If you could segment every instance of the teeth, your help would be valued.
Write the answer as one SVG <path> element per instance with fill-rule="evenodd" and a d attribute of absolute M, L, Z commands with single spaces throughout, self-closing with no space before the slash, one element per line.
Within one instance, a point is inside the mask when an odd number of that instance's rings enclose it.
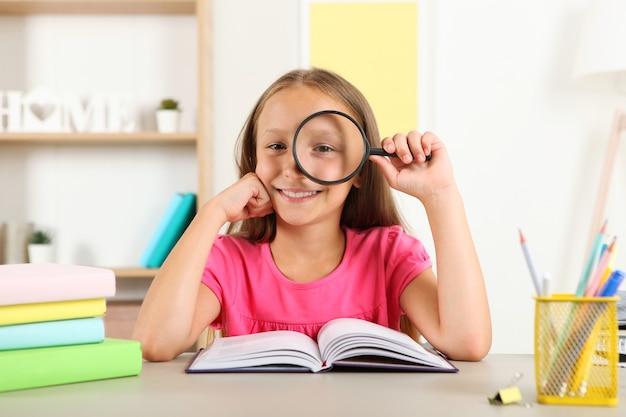
<path fill-rule="evenodd" d="M 303 198 L 315 195 L 316 193 L 315 191 L 305 192 L 295 192 L 287 191 L 283 190 L 283 192 L 287 197 L 292 198 Z"/>

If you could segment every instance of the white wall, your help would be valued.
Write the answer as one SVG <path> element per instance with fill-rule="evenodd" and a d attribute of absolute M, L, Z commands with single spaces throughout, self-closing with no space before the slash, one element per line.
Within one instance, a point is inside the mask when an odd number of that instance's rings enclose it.
<path fill-rule="evenodd" d="M 466 1 L 438 1 L 433 17 L 436 22 L 433 47 L 426 56 L 433 59 L 433 83 L 432 117 L 424 128 L 436 130 L 447 142 L 455 159 L 457 177 L 466 200 L 466 205 L 488 285 L 494 322 L 494 351 L 532 350 L 532 284 L 518 244 L 517 228 L 521 227 L 529 238 L 539 269 L 554 274 L 554 291 L 573 293 L 582 270 L 608 134 L 615 105 L 626 105 L 623 97 L 601 95 L 578 88 L 572 82 L 570 77 L 576 52 L 585 1 L 555 1 L 501 2 L 494 0 Z M 626 150 L 622 146 L 608 214 L 610 233 L 623 235 L 626 225 L 623 214 L 626 204 L 624 197 Z M 618 267 L 626 267 L 623 250 L 616 261 Z"/>
<path fill-rule="evenodd" d="M 586 0 L 504 2 L 496 0 L 420 0 L 419 49 L 420 129 L 437 132 L 449 147 L 486 278 L 494 324 L 493 352 L 532 352 L 534 308 L 533 288 L 519 244 L 518 228 L 522 228 L 528 238 L 539 269 L 553 274 L 554 291 L 574 292 L 582 268 L 606 145 L 615 106 L 626 106 L 626 98 L 581 89 L 570 80 Z M 294 42 L 299 36 L 297 11 L 291 0 L 255 2 L 216 0 L 215 5 L 215 69 L 216 103 L 215 133 L 218 141 L 234 139 L 257 96 L 277 75 L 298 64 L 298 50 Z M 608 212 L 610 233 L 619 234 L 626 228 L 624 192 L 626 153 L 625 145 L 619 155 Z M 418 234 L 430 244 L 420 204 L 402 198 L 402 205 Z M 234 181 L 230 161 L 224 158 L 216 162 L 216 171 L 226 174 L 215 183 L 217 192 Z M 617 266 L 626 267 L 626 258 L 622 250 L 616 261 Z"/>
<path fill-rule="evenodd" d="M 494 352 L 532 352 L 533 316 L 532 284 L 518 243 L 517 227 L 524 228 L 540 270 L 553 273 L 555 291 L 573 292 L 581 270 L 613 108 L 626 105 L 626 98 L 583 90 L 569 80 L 586 0 L 504 2 L 496 0 L 420 0 L 419 46 L 419 129 L 436 131 L 449 147 L 487 281 L 494 324 Z M 56 225 L 62 261 L 118 266 L 136 263 L 173 191 L 196 188 L 193 149 L 164 147 L 98 148 L 95 160 L 92 147 L 0 147 L 0 220 L 27 220 Z M 194 20 L 190 17 L 122 17 L 90 18 L 86 23 L 68 24 L 68 17 L 0 18 L 0 43 L 13 55 L 4 54 L 0 68 L 0 91 L 10 88 L 27 89 L 45 80 L 54 88 L 69 88 L 88 93 L 91 86 L 129 90 L 141 98 L 146 113 L 162 95 L 179 95 L 191 116 L 195 110 L 195 57 Z M 214 0 L 214 87 L 215 189 L 217 193 L 236 179 L 233 145 L 245 118 L 260 93 L 280 74 L 299 65 L 299 2 L 291 0 Z M 610 233 L 620 234 L 625 228 L 624 201 L 626 150 L 620 150 L 609 210 Z M 419 235 L 432 248 L 420 204 L 401 197 L 402 208 Z M 163 55 L 158 46 L 142 49 L 152 38 L 167 36 L 171 39 Z M 65 57 L 83 70 L 68 77 L 58 57 Z M 121 67 L 104 58 L 111 53 L 122 53 Z M 615 264 L 626 268 L 626 259 L 621 251 Z M 47 39 L 43 28 L 50 28 L 55 37 Z M 135 231 L 120 239 L 123 230 Z M 59 49 L 69 41 L 72 48 Z"/>

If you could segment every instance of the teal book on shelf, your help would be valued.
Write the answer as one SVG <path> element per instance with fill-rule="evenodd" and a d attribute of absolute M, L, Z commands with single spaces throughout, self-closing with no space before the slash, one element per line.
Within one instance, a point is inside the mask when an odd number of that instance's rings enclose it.
<path fill-rule="evenodd" d="M 0 351 L 7 350 L 57 346 L 86 344 L 103 342 L 105 337 L 105 329 L 103 317 L 91 317 L 89 318 L 83 318 L 42 322 L 0 326 Z"/>
<path fill-rule="evenodd" d="M 149 267 L 150 259 L 153 255 L 158 243 L 160 242 L 168 225 L 172 220 L 180 204 L 183 200 L 184 194 L 180 193 L 176 193 L 172 198 L 167 208 L 149 242 L 140 260 L 140 265 L 144 267 Z"/>
<path fill-rule="evenodd" d="M 159 268 L 186 229 L 196 213 L 196 202 L 197 198 L 195 193 L 186 193 L 177 207 L 171 219 L 167 224 L 152 253 L 149 258 L 146 266 L 150 268 Z"/>

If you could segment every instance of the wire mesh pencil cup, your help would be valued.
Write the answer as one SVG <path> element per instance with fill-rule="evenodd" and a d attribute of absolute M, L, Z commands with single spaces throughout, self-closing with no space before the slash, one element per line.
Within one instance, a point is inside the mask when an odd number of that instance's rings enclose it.
<path fill-rule="evenodd" d="M 620 297 L 578 297 L 563 294 L 550 297 L 540 297 L 536 298 L 535 321 L 535 371 L 538 402 L 548 404 L 597 405 L 614 406 L 618 404 L 618 330 L 616 302 Z"/>

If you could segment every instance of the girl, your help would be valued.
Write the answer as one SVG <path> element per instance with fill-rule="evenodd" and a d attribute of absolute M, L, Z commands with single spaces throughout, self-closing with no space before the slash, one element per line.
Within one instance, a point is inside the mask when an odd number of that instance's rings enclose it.
<path fill-rule="evenodd" d="M 433 346 L 454 360 L 481 360 L 491 346 L 491 321 L 482 273 L 445 146 L 435 134 L 414 131 L 385 138 L 381 143 L 386 152 L 397 153 L 398 159 L 371 155 L 357 176 L 342 184 L 322 186 L 306 178 L 297 166 L 291 152 L 292 139 L 300 122 L 317 111 L 330 109 L 344 112 L 355 118 L 364 129 L 371 146 L 379 146 L 379 135 L 374 116 L 364 96 L 351 84 L 333 72 L 317 69 L 292 71 L 279 78 L 261 96 L 245 124 L 238 142 L 240 180 L 204 204 L 160 269 L 147 294 L 136 323 L 134 338 L 141 342 L 145 359 L 166 362 L 189 348 L 207 326 L 222 327 L 228 336 L 283 329 L 300 331 L 314 337 L 323 324 L 336 317 L 356 317 L 397 329 L 404 316 Z M 390 187 L 418 198 L 425 208 L 434 239 L 439 278 L 435 277 L 430 259 L 421 242 L 405 233 Z M 228 235 L 218 233 L 228 223 Z"/>

